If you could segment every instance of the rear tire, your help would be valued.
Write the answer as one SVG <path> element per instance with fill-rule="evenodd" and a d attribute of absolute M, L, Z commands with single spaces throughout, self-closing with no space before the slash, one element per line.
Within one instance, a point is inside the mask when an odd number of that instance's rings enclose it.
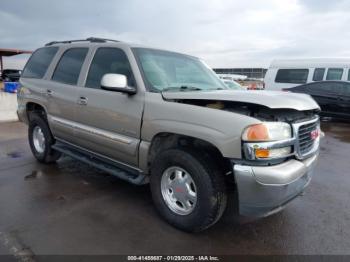
<path fill-rule="evenodd" d="M 44 117 L 35 113 L 31 113 L 29 119 L 28 137 L 31 150 L 34 156 L 39 162 L 46 163 L 52 163 L 59 159 L 61 155 L 61 153 L 52 149 L 52 145 L 56 142 L 52 135 L 49 127 Z"/>
<path fill-rule="evenodd" d="M 151 169 L 151 177 L 150 182 L 153 201 L 160 215 L 169 223 L 182 230 L 190 232 L 198 232 L 207 229 L 218 221 L 222 215 L 226 207 L 227 199 L 226 187 L 223 173 L 215 161 L 204 152 L 199 152 L 191 150 L 177 149 L 170 149 L 160 153 L 154 160 Z M 189 183 L 182 185 L 183 178 Z"/>

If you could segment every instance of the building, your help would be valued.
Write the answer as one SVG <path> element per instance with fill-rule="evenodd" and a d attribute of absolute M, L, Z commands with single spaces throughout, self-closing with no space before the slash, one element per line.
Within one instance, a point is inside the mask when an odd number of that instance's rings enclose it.
<path fill-rule="evenodd" d="M 215 68 L 213 69 L 216 73 L 221 74 L 231 74 L 244 75 L 248 77 L 248 78 L 263 79 L 266 73 L 267 69 L 263 68 Z"/>
<path fill-rule="evenodd" d="M 3 56 L 5 56 L 7 57 L 22 54 L 30 54 L 33 52 L 31 51 L 24 50 L 12 49 L 6 49 L 0 48 L 0 72 L 2 72 L 4 68 L 3 61 Z"/>

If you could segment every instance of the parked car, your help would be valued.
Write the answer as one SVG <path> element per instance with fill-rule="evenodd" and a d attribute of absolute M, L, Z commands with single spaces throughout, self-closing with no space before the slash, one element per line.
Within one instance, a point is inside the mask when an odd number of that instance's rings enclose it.
<path fill-rule="evenodd" d="M 303 93 L 311 95 L 320 106 L 322 111 L 322 114 L 326 116 L 330 116 L 342 118 L 346 118 L 350 119 L 350 83 L 342 81 L 320 81 L 298 86 L 292 88 L 284 89 L 284 91 L 288 91 L 296 93 Z"/>
<path fill-rule="evenodd" d="M 17 82 L 19 80 L 21 72 L 21 70 L 13 69 L 4 69 L 2 72 L 1 77 L 3 81 L 10 82 Z"/>
<path fill-rule="evenodd" d="M 223 81 L 228 88 L 234 90 L 247 90 L 237 82 L 232 80 L 233 81 L 229 80 L 223 80 Z"/>
<path fill-rule="evenodd" d="M 346 58 L 342 59 L 338 58 L 321 58 L 319 59 L 298 59 L 276 60 L 273 61 L 267 71 L 264 79 L 265 89 L 268 90 L 279 90 L 317 81 L 350 81 L 350 75 L 349 71 L 350 59 Z"/>
<path fill-rule="evenodd" d="M 171 224 L 180 229 L 193 232 L 204 230 L 217 222 L 226 208 L 228 190 L 234 190 L 238 198 L 238 208 L 241 215 L 260 217 L 276 212 L 301 193 L 310 182 L 319 151 L 320 131 L 317 103 L 308 95 L 279 92 L 250 92 L 229 90 L 210 68 L 199 59 L 193 56 L 105 39 L 91 38 L 84 40 L 74 40 L 50 43 L 34 52 L 27 63 L 20 80 L 21 87 L 18 93 L 18 115 L 20 120 L 28 124 L 28 139 L 33 154 L 42 164 L 56 161 L 62 153 L 89 164 L 136 185 L 149 183 L 154 203 L 160 215 Z"/>

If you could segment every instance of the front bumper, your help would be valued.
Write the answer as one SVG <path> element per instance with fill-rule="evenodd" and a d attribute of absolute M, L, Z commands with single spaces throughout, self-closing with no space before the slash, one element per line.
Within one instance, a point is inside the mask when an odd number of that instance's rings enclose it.
<path fill-rule="evenodd" d="M 279 211 L 289 202 L 302 193 L 304 189 L 309 183 L 311 179 L 314 167 L 317 161 L 318 153 L 302 161 L 293 159 L 278 165 L 270 166 L 254 166 L 238 165 L 234 164 L 233 169 L 238 190 L 239 212 L 241 215 L 255 217 L 264 217 Z"/>

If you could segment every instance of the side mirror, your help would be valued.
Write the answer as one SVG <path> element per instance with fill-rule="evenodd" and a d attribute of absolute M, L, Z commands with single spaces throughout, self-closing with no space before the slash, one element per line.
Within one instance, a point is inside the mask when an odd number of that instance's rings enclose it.
<path fill-rule="evenodd" d="M 135 94 L 137 90 L 133 87 L 129 87 L 127 84 L 127 79 L 126 75 L 109 73 L 104 75 L 103 76 L 101 80 L 101 88 L 107 90 L 120 92 L 130 94 Z"/>

